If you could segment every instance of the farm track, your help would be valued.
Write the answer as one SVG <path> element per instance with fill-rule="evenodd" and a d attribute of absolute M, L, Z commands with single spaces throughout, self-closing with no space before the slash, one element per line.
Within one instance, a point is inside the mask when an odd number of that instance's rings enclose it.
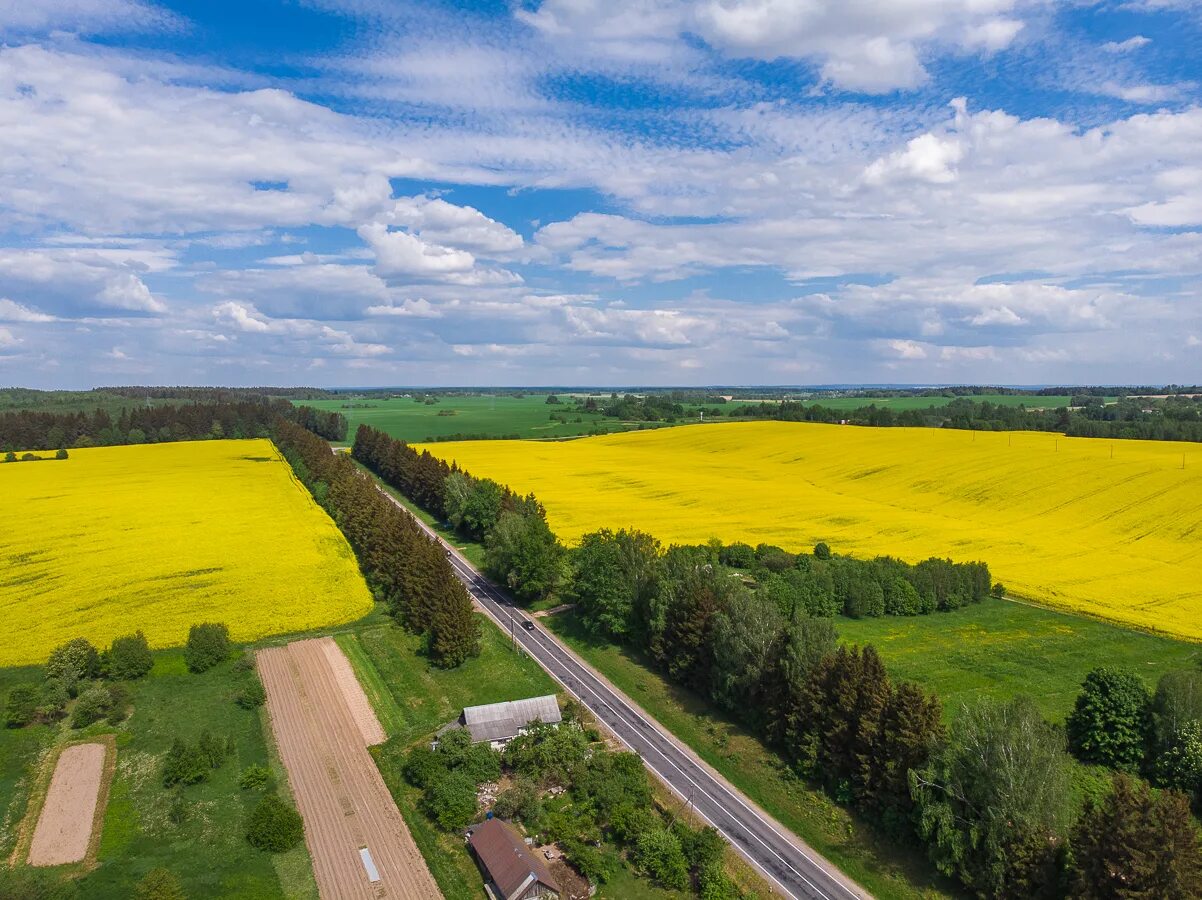
<path fill-rule="evenodd" d="M 363 898 L 395 898 L 399 900 L 428 900 L 441 895 L 366 747 L 363 709 L 356 716 L 329 653 L 342 654 L 330 637 L 298 641 L 280 648 L 266 648 L 257 652 L 259 672 L 267 692 L 267 707 L 283 764 L 305 824 L 305 837 L 311 856 L 322 900 L 359 900 Z M 381 877 L 377 884 L 370 883 L 358 850 L 367 846 Z M 383 733 L 372 715 L 375 729 Z"/>
<path fill-rule="evenodd" d="M 50 786 L 39 816 L 29 852 L 28 863 L 34 866 L 51 866 L 82 861 L 86 855 L 95 830 L 103 813 L 100 803 L 104 783 L 107 748 L 105 742 L 68 745 L 58 757 Z"/>

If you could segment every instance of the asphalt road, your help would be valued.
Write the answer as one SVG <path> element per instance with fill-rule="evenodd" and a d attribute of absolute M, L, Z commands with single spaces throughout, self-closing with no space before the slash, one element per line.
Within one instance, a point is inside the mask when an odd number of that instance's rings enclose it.
<path fill-rule="evenodd" d="M 540 624 L 512 605 L 501 591 L 471 566 L 455 549 L 450 547 L 453 569 L 482 609 L 560 684 L 588 708 L 621 742 L 638 754 L 649 769 L 720 832 L 727 841 L 765 876 L 778 895 L 809 900 L 849 900 L 871 896 L 840 873 L 834 866 L 761 811 L 729 783 L 698 761 L 678 740 L 591 669 Z M 415 518 L 428 534 L 438 537 L 429 527 Z M 395 504 L 396 499 L 381 491 Z"/>

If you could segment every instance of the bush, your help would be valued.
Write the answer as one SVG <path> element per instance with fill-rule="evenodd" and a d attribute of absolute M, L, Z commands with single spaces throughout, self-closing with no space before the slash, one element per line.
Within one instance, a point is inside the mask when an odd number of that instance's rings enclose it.
<path fill-rule="evenodd" d="M 76 638 L 56 648 L 50 655 L 45 667 L 46 678 L 59 678 L 70 693 L 75 684 L 81 680 L 97 678 L 100 674 L 100 659 L 98 651 L 90 642 L 83 638 Z"/>
<path fill-rule="evenodd" d="M 128 714 L 129 700 L 129 692 L 123 684 L 116 683 L 108 685 L 107 689 L 111 699 L 110 707 L 106 719 L 109 724 L 116 725 L 123 721 Z"/>
<path fill-rule="evenodd" d="M 459 832 L 470 823 L 476 812 L 476 784 L 466 773 L 459 771 L 451 771 L 438 778 L 427 788 L 423 797 L 423 805 L 427 814 L 437 822 L 440 827 L 449 832 Z"/>
<path fill-rule="evenodd" d="M 239 787 L 244 790 L 254 790 L 270 786 L 274 780 L 271 770 L 267 767 L 255 764 L 244 769 L 241 773 L 238 780 Z"/>
<path fill-rule="evenodd" d="M 112 706 L 112 696 L 104 685 L 96 683 L 90 686 L 81 693 L 72 712 L 70 724 L 74 728 L 83 728 L 107 716 Z"/>
<path fill-rule="evenodd" d="M 633 855 L 635 861 L 641 870 L 665 887 L 683 889 L 689 885 L 689 876 L 687 864 L 679 841 L 674 834 L 661 826 L 657 826 L 641 833 L 636 840 Z"/>
<path fill-rule="evenodd" d="M 297 811 L 273 794 L 265 795 L 248 818 L 246 829 L 247 840 L 257 849 L 275 852 L 282 852 L 290 849 L 300 842 L 304 834 L 303 820 Z"/>
<path fill-rule="evenodd" d="M 749 569 L 754 566 L 756 559 L 754 549 L 749 545 L 740 541 L 724 546 L 719 553 L 719 561 L 724 565 L 734 568 Z"/>
<path fill-rule="evenodd" d="M 157 868 L 152 870 L 139 882 L 134 895 L 135 900 L 188 900 L 176 875 L 166 868 Z"/>
<path fill-rule="evenodd" d="M 235 703 L 244 709 L 251 710 L 263 705 L 266 699 L 265 689 L 257 676 L 252 675 L 248 682 L 236 696 Z"/>
<path fill-rule="evenodd" d="M 820 560 L 829 560 L 831 557 L 831 551 L 829 546 L 824 542 L 818 542 L 813 549 L 813 556 Z"/>
<path fill-rule="evenodd" d="M 568 838 L 560 843 L 568 860 L 577 871 L 595 885 L 607 882 L 617 870 L 617 861 L 616 857 L 575 838 Z"/>
<path fill-rule="evenodd" d="M 14 686 L 9 692 L 5 708 L 5 726 L 11 728 L 22 727 L 31 723 L 36 716 L 41 693 L 38 685 L 31 683 L 23 683 Z"/>
<path fill-rule="evenodd" d="M 60 718 L 65 714 L 66 706 L 70 699 L 69 691 L 61 679 L 57 678 L 48 678 L 43 687 L 40 703 L 37 710 L 37 715 L 48 721 L 54 721 Z"/>
<path fill-rule="evenodd" d="M 181 787 L 177 787 L 172 794 L 172 798 L 168 806 L 167 817 L 170 822 L 177 826 L 181 825 L 186 822 L 189 816 L 189 807 Z"/>
<path fill-rule="evenodd" d="M 205 730 L 200 735 L 197 747 L 197 751 L 210 768 L 216 770 L 222 766 L 226 758 L 232 751 L 232 745 L 226 741 L 212 736 L 209 731 Z"/>
<path fill-rule="evenodd" d="M 109 677 L 120 680 L 133 680 L 145 676 L 153 666 L 153 660 L 148 643 L 142 631 L 133 634 L 117 638 L 112 642 L 106 658 Z"/>
<path fill-rule="evenodd" d="M 196 784 L 206 780 L 210 769 L 209 761 L 199 748 L 176 738 L 167 754 L 163 776 L 163 783 L 165 787 Z"/>
<path fill-rule="evenodd" d="M 224 661 L 231 651 L 228 628 L 224 623 L 201 623 L 190 628 L 184 654 L 187 667 L 192 673 L 201 673 Z"/>
<path fill-rule="evenodd" d="M 68 451 L 64 448 L 59 448 L 55 455 L 55 460 L 65 460 L 69 458 Z"/>

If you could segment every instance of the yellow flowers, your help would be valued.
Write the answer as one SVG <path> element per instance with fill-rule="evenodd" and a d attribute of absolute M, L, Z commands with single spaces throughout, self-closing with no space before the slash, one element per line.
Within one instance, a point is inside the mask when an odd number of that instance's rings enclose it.
<path fill-rule="evenodd" d="M 56 645 L 78 635 L 104 647 L 116 636 L 142 629 L 155 647 L 183 643 L 191 623 L 225 621 L 236 640 L 249 640 L 276 633 L 309 629 L 353 620 L 369 612 L 372 601 L 347 543 L 328 516 L 316 505 L 269 440 L 195 442 L 71 450 L 69 459 L 0 464 L 0 602 L 4 639 L 0 644 L 0 666 L 41 662 Z"/>
<path fill-rule="evenodd" d="M 888 553 L 912 561 L 935 555 L 962 561 L 982 559 L 1012 594 L 1140 627 L 1202 640 L 1202 446 L 1178 443 L 1076 439 L 1044 433 L 999 433 L 756 422 L 683 427 L 558 443 L 476 442 L 431 444 L 427 449 L 478 476 L 495 478 L 521 492 L 533 491 L 546 506 L 552 529 L 569 542 L 594 528 L 634 526 L 669 542 L 703 542 L 709 538 L 774 543 L 797 552 L 825 539 L 836 552 L 865 556 Z"/>

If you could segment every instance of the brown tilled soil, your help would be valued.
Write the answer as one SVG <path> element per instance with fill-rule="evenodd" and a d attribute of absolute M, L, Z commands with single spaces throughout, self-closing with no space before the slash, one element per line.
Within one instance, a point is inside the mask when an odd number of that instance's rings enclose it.
<path fill-rule="evenodd" d="M 320 643 L 333 672 L 338 685 L 367 746 L 377 745 L 385 742 L 387 737 L 374 711 L 347 658 L 331 637 L 316 639 Z"/>
<path fill-rule="evenodd" d="M 91 839 L 105 766 L 106 746 L 102 742 L 67 746 L 59 756 L 33 836 L 28 859 L 30 866 L 48 866 L 77 862 L 84 859 Z"/>
<path fill-rule="evenodd" d="M 353 900 L 389 897 L 398 900 L 427 900 L 442 897 L 366 747 L 364 735 L 341 687 L 322 640 L 305 640 L 282 647 L 259 650 L 257 656 L 259 671 L 267 693 L 267 705 L 281 758 L 305 826 L 305 840 L 313 860 L 316 879 L 323 900 Z M 368 847 L 381 877 L 377 884 L 370 883 L 358 850 Z"/>

